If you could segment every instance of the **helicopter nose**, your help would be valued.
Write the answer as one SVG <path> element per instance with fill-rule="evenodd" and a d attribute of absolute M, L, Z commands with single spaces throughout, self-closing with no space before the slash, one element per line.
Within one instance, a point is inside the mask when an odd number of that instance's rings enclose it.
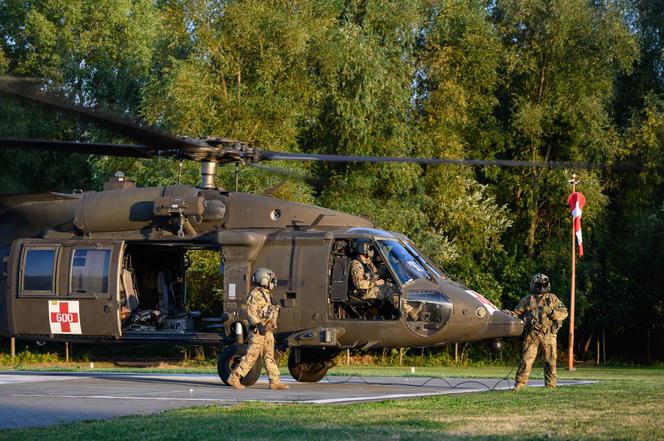
<path fill-rule="evenodd" d="M 505 313 L 499 310 L 493 312 L 489 321 L 483 329 L 473 336 L 472 340 L 482 340 L 500 337 L 516 337 L 522 335 L 524 328 L 524 324 L 522 320 Z"/>

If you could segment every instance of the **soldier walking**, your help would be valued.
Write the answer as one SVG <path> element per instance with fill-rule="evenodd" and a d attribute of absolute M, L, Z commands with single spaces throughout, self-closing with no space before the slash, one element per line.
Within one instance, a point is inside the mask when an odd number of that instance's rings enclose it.
<path fill-rule="evenodd" d="M 247 353 L 233 370 L 227 380 L 228 384 L 236 389 L 241 389 L 245 387 L 240 381 L 251 369 L 261 355 L 269 378 L 269 389 L 282 390 L 290 387 L 280 382 L 280 376 L 278 367 L 274 358 L 274 348 L 275 342 L 273 334 L 273 330 L 277 328 L 277 323 L 279 307 L 272 304 L 271 291 L 275 288 L 277 281 L 274 272 L 266 268 L 258 268 L 254 273 L 252 281 L 256 285 L 249 295 L 246 303 L 248 316 L 250 324 L 250 329 Z"/>
<path fill-rule="evenodd" d="M 530 287 L 531 293 L 523 298 L 512 313 L 524 320 L 525 324 L 521 362 L 515 378 L 515 390 L 520 390 L 526 385 L 540 345 L 543 349 L 545 362 L 544 369 L 546 387 L 555 387 L 557 382 L 556 362 L 557 354 L 557 333 L 568 313 L 567 309 L 555 294 L 551 293 L 549 279 L 546 275 L 539 273 L 532 277 Z"/>

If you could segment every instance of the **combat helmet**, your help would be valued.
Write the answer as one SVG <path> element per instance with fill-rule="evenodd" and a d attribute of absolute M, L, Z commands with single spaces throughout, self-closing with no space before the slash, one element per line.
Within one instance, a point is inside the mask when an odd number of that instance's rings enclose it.
<path fill-rule="evenodd" d="M 540 273 L 534 274 L 531 280 L 530 287 L 531 293 L 535 294 L 539 294 L 543 293 L 550 292 L 550 284 L 549 279 L 547 275 Z"/>
<path fill-rule="evenodd" d="M 352 251 L 357 255 L 363 255 L 373 257 L 374 253 L 373 247 L 373 243 L 371 239 L 364 238 L 360 238 L 353 241 L 352 246 Z"/>
<path fill-rule="evenodd" d="M 271 290 L 275 288 L 278 281 L 274 272 L 266 267 L 261 267 L 256 269 L 252 277 L 253 283 L 257 285 Z"/>

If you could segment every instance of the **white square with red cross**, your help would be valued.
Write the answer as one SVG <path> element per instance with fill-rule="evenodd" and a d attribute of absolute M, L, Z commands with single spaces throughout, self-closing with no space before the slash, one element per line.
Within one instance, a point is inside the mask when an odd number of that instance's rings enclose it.
<path fill-rule="evenodd" d="M 82 334 L 80 320 L 79 305 L 79 301 L 49 301 L 49 313 L 50 329 L 52 334 Z"/>

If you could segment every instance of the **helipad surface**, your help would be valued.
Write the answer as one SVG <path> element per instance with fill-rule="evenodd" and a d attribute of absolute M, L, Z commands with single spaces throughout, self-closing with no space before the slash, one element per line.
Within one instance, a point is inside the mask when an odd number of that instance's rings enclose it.
<path fill-rule="evenodd" d="M 9 372 L 0 372 L 0 428 L 11 428 L 50 425 L 74 420 L 101 419 L 125 415 L 154 413 L 162 410 L 213 404 L 229 405 L 245 401 L 257 401 L 281 403 L 343 404 L 359 402 L 417 398 L 436 395 L 507 390 L 513 387 L 513 380 L 489 379 L 403 377 L 345 377 L 330 376 L 317 383 L 297 383 L 289 377 L 281 380 L 290 385 L 290 390 L 274 391 L 268 389 L 267 378 L 262 377 L 256 385 L 239 391 L 223 385 L 216 375 L 184 374 L 180 375 L 156 374 Z M 577 381 L 560 381 L 560 386 L 584 383 Z M 542 381 L 532 380 L 530 386 L 543 386 Z"/>

